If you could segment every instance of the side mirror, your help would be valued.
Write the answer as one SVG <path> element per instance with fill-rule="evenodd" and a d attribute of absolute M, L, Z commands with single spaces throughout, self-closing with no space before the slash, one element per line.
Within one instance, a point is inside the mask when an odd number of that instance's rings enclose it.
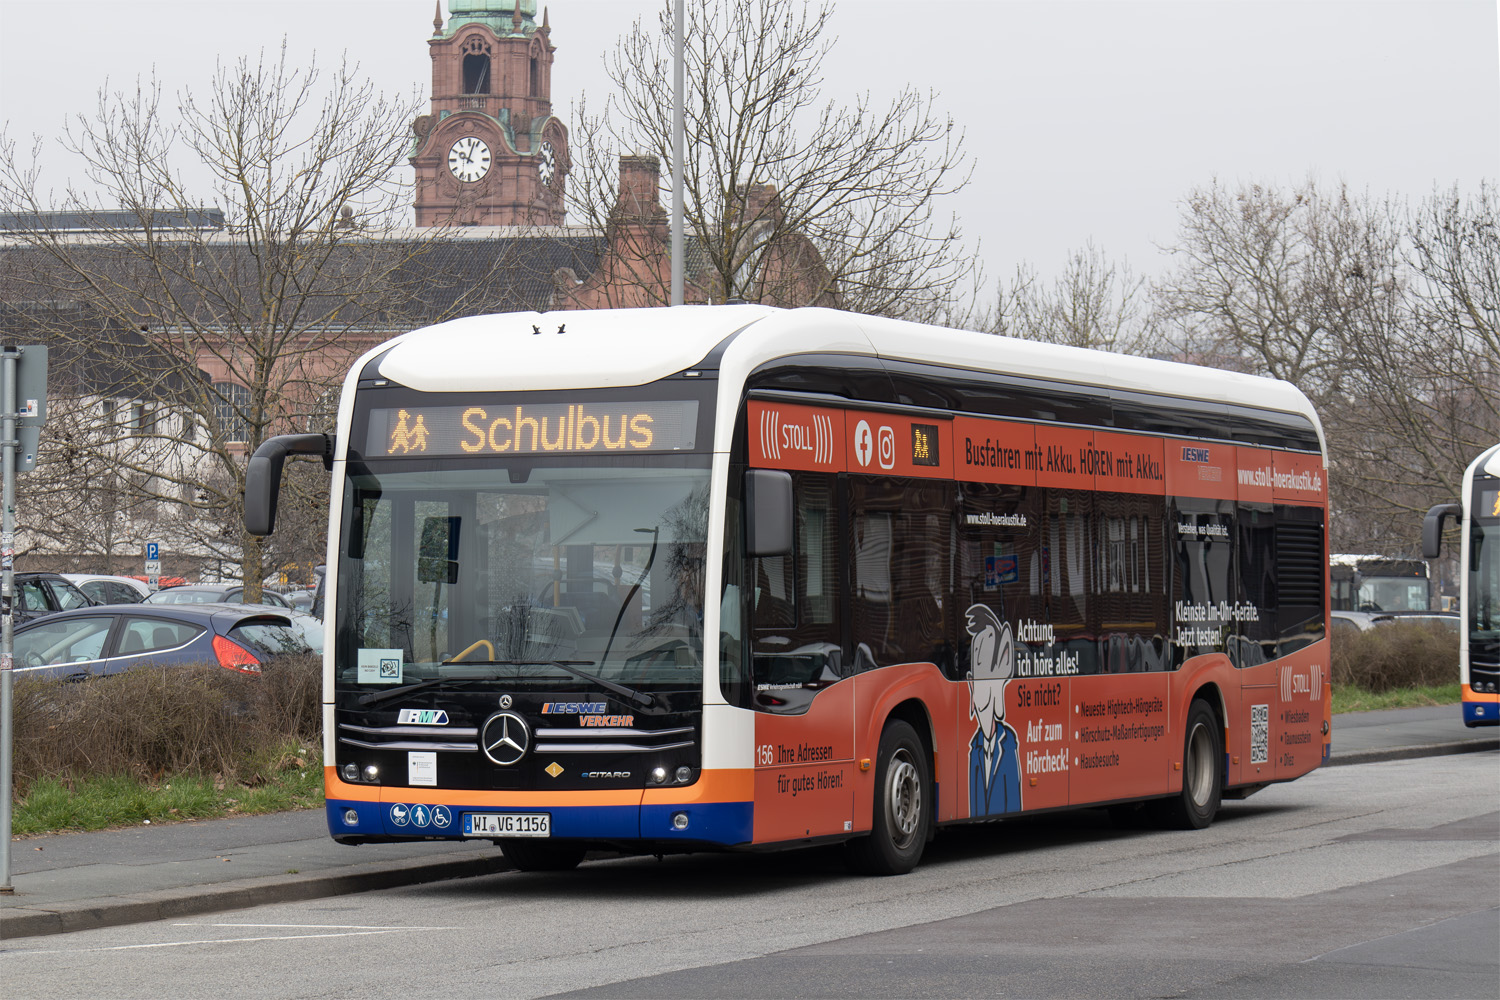
<path fill-rule="evenodd" d="M 315 455 L 321 457 L 326 468 L 331 468 L 333 438 L 325 434 L 277 435 L 263 442 L 248 462 L 246 469 L 243 522 L 247 533 L 263 536 L 273 534 L 283 467 L 287 456 L 293 454 Z"/>
<path fill-rule="evenodd" d="M 789 473 L 777 470 L 749 469 L 745 475 L 746 553 L 749 557 L 772 557 L 788 555 L 792 553 L 794 520 L 792 479 Z"/>
<path fill-rule="evenodd" d="M 1424 559 L 1435 559 L 1441 555 L 1442 537 L 1445 519 L 1451 516 L 1456 523 L 1460 521 L 1462 514 L 1462 507 L 1458 504 L 1441 504 L 1431 507 L 1424 518 L 1422 529 L 1422 555 Z"/>

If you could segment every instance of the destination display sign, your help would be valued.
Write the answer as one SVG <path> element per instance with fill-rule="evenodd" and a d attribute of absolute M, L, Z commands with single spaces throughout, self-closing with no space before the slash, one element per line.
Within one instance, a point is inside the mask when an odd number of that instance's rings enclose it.
<path fill-rule="evenodd" d="M 566 402 L 390 408 L 371 410 L 366 454 L 373 457 L 574 454 L 609 454 L 682 451 L 694 448 L 697 426 L 698 402 L 693 400 L 570 403 Z"/>

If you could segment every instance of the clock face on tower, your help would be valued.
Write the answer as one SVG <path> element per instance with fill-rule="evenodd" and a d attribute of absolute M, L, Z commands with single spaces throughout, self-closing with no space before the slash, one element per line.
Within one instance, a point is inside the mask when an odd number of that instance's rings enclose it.
<path fill-rule="evenodd" d="M 544 186 L 551 186 L 555 175 L 556 166 L 554 149 L 549 141 L 544 140 L 540 143 L 537 153 L 538 157 L 537 166 L 540 180 Z"/>
<path fill-rule="evenodd" d="M 450 171 L 460 182 L 472 182 L 481 179 L 488 172 L 491 162 L 491 154 L 488 145 L 476 136 L 466 136 L 457 140 L 450 149 L 447 162 Z"/>

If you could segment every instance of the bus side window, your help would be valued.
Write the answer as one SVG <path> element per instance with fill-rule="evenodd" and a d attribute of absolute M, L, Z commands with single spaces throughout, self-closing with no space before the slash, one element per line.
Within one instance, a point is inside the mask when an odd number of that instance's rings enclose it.
<path fill-rule="evenodd" d="M 953 670 L 952 549 L 952 516 L 954 497 L 952 484 L 916 480 L 868 479 L 851 477 L 852 624 L 856 671 L 906 663 L 932 662 L 945 671 Z"/>
<path fill-rule="evenodd" d="M 836 681 L 846 675 L 838 634 L 837 605 L 836 511 L 833 476 L 799 471 L 792 474 L 795 520 L 793 552 L 786 556 L 752 558 L 748 564 L 753 680 L 757 688 L 756 707 L 770 711 L 790 712 L 804 710 L 807 700 L 788 695 L 785 687 L 800 685 L 817 688 Z"/>

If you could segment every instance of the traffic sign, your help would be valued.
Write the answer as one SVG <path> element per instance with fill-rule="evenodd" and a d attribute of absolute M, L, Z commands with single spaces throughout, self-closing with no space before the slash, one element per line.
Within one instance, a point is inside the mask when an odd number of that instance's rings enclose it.
<path fill-rule="evenodd" d="M 160 560 L 159 543 L 153 542 L 147 542 L 145 548 L 145 558 L 149 563 Z"/>
<path fill-rule="evenodd" d="M 144 572 L 148 577 L 155 577 L 160 575 L 161 568 L 160 561 L 155 559 L 149 559 L 145 561 Z"/>

